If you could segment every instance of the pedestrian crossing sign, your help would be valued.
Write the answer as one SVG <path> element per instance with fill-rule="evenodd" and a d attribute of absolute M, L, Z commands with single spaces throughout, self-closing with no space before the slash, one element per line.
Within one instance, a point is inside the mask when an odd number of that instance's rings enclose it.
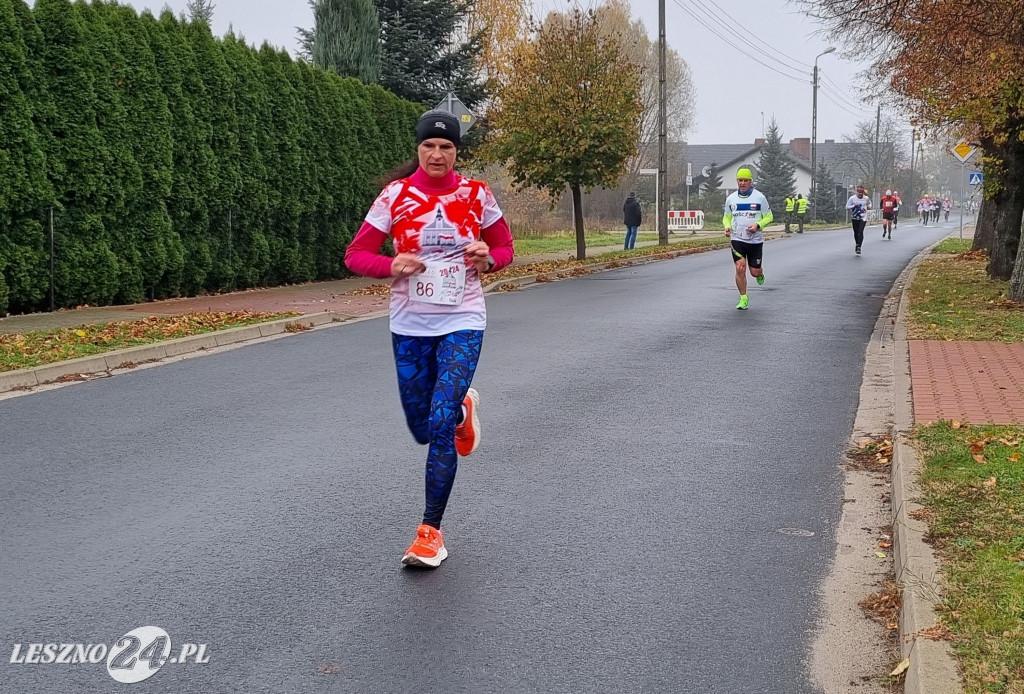
<path fill-rule="evenodd" d="M 975 186 L 982 185 L 983 181 L 983 174 L 980 172 L 973 172 L 969 174 L 968 181 L 970 186 Z"/>

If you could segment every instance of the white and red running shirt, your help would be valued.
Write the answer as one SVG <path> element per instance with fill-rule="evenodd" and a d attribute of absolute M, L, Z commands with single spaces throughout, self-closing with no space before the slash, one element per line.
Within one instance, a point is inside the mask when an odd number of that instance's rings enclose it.
<path fill-rule="evenodd" d="M 373 204 L 364 223 L 391 237 L 396 253 L 414 253 L 423 261 L 439 268 L 461 265 L 462 280 L 461 301 L 456 305 L 432 303 L 421 295 L 418 299 L 413 292 L 424 280 L 418 275 L 396 278 L 391 285 L 390 322 L 392 333 L 413 336 L 434 336 L 462 330 L 484 330 L 486 326 L 486 311 L 482 285 L 476 268 L 466 264 L 462 248 L 483 238 L 483 230 L 500 229 L 507 238 L 508 253 L 499 253 L 493 239 L 486 239 L 491 246 L 496 268 L 511 261 L 511 237 L 494 196 L 486 183 L 459 175 L 451 176 L 446 192 L 440 193 L 429 189 L 432 182 L 420 170 L 413 176 L 395 181 L 386 186 Z"/>

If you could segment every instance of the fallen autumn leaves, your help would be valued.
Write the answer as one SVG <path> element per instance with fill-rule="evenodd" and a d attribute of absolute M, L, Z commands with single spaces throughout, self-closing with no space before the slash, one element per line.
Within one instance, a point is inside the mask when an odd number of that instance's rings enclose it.
<path fill-rule="evenodd" d="M 136 321 L 121 321 L 50 330 L 0 335 L 0 372 L 33 367 L 124 348 L 244 326 L 297 315 L 293 313 L 269 313 L 245 310 L 247 311 L 193 313 L 173 316 L 152 316 Z"/>
<path fill-rule="evenodd" d="M 629 252 L 629 256 L 623 257 L 618 253 L 605 254 L 582 260 L 568 258 L 560 260 L 533 262 L 509 266 L 497 272 L 484 275 L 482 281 L 485 287 L 498 282 L 526 277 L 536 276 L 536 282 L 548 282 L 571 277 L 586 275 L 594 271 L 589 267 L 603 264 L 605 269 L 627 267 L 638 262 L 645 262 L 653 258 L 662 259 L 678 257 L 718 249 L 729 244 L 728 240 L 723 237 L 722 242 L 674 249 L 655 246 Z M 390 291 L 390 283 L 377 283 L 348 292 L 353 295 L 368 296 L 387 295 Z M 501 284 L 497 291 L 514 291 Z"/>

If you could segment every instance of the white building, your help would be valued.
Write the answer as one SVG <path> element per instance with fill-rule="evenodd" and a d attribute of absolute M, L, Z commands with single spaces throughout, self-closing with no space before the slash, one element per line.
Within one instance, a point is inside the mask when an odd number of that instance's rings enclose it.
<path fill-rule="evenodd" d="M 736 173 L 742 166 L 748 166 L 754 170 L 756 187 L 756 164 L 765 141 L 758 137 L 753 144 L 699 145 L 684 144 L 684 158 L 692 167 L 695 185 L 700 186 L 706 179 L 704 168 L 715 165 L 722 182 L 719 188 L 730 192 L 736 190 Z M 826 165 L 836 185 L 848 189 L 867 182 L 866 167 L 871 163 L 865 158 L 875 147 L 874 143 L 839 143 L 829 139 L 817 144 L 816 155 L 819 167 Z M 794 165 L 796 188 L 793 193 L 809 197 L 811 182 L 811 147 L 810 138 L 795 138 L 785 145 L 785 153 Z M 883 161 L 891 160 L 892 143 L 880 143 L 879 148 L 884 154 L 878 158 Z"/>

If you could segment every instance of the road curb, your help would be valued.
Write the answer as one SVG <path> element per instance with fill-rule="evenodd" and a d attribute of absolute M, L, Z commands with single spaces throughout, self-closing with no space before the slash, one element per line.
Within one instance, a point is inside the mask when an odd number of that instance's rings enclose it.
<path fill-rule="evenodd" d="M 927 523 L 911 518 L 911 513 L 923 507 L 915 501 L 921 491 L 916 481 L 920 473 L 920 463 L 915 449 L 908 441 L 914 425 L 910 373 L 909 344 L 906 337 L 906 315 L 909 305 L 909 288 L 921 262 L 942 239 L 919 253 L 908 266 L 900 298 L 895 327 L 895 407 L 893 432 L 892 491 L 894 555 L 896 576 L 902 592 L 902 605 L 900 619 L 900 639 L 901 657 L 911 661 L 904 682 L 904 694 L 962 694 L 962 689 L 957 666 L 948 644 L 921 636 L 922 631 L 939 624 L 935 606 L 940 602 L 942 589 L 939 566 L 931 547 L 924 539 L 928 530 Z"/>
<path fill-rule="evenodd" d="M 330 312 L 297 316 L 245 326 L 118 350 L 26 369 L 4 372 L 0 372 L 0 393 L 16 390 L 24 390 L 65 379 L 78 380 L 85 376 L 121 368 L 129 368 L 139 364 L 284 334 L 292 331 L 301 332 L 307 329 L 352 320 L 351 316 Z M 303 326 L 297 330 L 292 326 Z"/>

